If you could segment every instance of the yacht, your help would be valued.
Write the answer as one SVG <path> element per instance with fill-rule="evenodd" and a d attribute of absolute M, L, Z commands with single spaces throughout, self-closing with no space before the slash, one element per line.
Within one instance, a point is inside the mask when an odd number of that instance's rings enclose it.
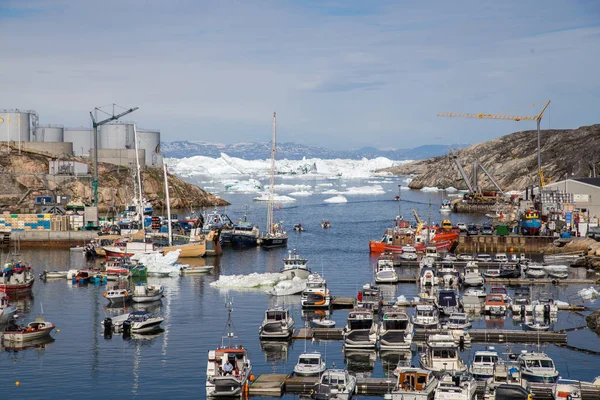
<path fill-rule="evenodd" d="M 318 352 L 314 352 L 312 353 L 303 353 L 299 355 L 298 361 L 294 367 L 294 371 L 295 375 L 300 376 L 312 376 L 319 375 L 325 371 L 326 365 L 323 359 L 321 354 Z"/>
<path fill-rule="evenodd" d="M 440 378 L 440 379 L 435 392 L 434 400 L 471 400 L 476 398 L 477 383 L 473 377 L 467 374 L 451 375 L 446 374 Z"/>
<path fill-rule="evenodd" d="M 491 293 L 486 296 L 484 309 L 486 314 L 493 315 L 499 315 L 504 316 L 506 312 L 507 308 L 507 304 L 504 298 L 501 294 L 497 294 Z"/>
<path fill-rule="evenodd" d="M 437 308 L 433 305 L 427 304 L 417 304 L 415 314 L 412 318 L 413 325 L 418 328 L 433 329 L 437 328 L 439 323 L 439 312 Z"/>
<path fill-rule="evenodd" d="M 108 289 L 103 295 L 109 302 L 111 304 L 124 304 L 129 301 L 132 297 L 132 292 L 128 289 L 123 289 L 115 288 L 113 289 Z"/>
<path fill-rule="evenodd" d="M 436 305 L 437 307 L 443 315 L 451 315 L 452 313 L 459 312 L 460 306 L 458 297 L 456 291 L 451 289 L 446 289 L 438 291 L 438 296 L 436 300 Z"/>
<path fill-rule="evenodd" d="M 477 380 L 485 381 L 486 380 L 493 377 L 494 371 L 495 366 L 500 360 L 498 353 L 493 346 L 489 346 L 487 350 L 480 350 L 476 351 L 473 357 L 469 370 L 470 374 Z"/>
<path fill-rule="evenodd" d="M 262 323 L 259 329 L 259 335 L 260 339 L 275 339 L 282 340 L 289 339 L 293 333 L 294 321 L 289 313 L 288 309 L 281 307 L 273 307 L 275 308 L 270 308 L 265 311 L 265 315 Z"/>
<path fill-rule="evenodd" d="M 411 367 L 400 368 L 398 372 L 398 379 L 394 388 L 391 392 L 392 400 L 430 400 L 434 398 L 434 392 L 438 385 L 438 381 L 431 371 L 423 369 Z"/>
<path fill-rule="evenodd" d="M 553 360 L 546 354 L 542 352 L 528 352 L 524 349 L 521 354 L 517 358 L 520 364 L 522 377 L 530 382 L 536 382 L 553 383 L 557 381 L 559 374 L 555 367 Z"/>
<path fill-rule="evenodd" d="M 328 400 L 332 399 L 347 400 L 351 399 L 356 389 L 356 378 L 350 374 L 347 370 L 335 369 L 327 369 L 320 377 L 319 382 L 314 387 L 312 391 L 311 398 L 319 400 Z"/>
<path fill-rule="evenodd" d="M 301 305 L 305 308 L 329 308 L 331 300 L 330 292 L 327 286 L 327 281 L 317 273 L 313 273 L 308 276 L 306 288 L 301 295 Z"/>
<path fill-rule="evenodd" d="M 417 260 L 417 251 L 415 247 L 408 245 L 404 245 L 406 246 L 402 246 L 402 253 L 398 256 L 400 259 L 407 260 Z"/>
<path fill-rule="evenodd" d="M 377 263 L 375 275 L 375 283 L 398 283 L 399 277 L 395 269 L 393 261 L 388 259 L 378 259 Z"/>
<path fill-rule="evenodd" d="M 144 302 L 150 302 L 159 300 L 163 297 L 164 287 L 161 285 L 145 285 L 135 285 L 132 297 L 133 302 L 137 303 Z"/>
<path fill-rule="evenodd" d="M 479 271 L 478 265 L 477 261 L 468 261 L 465 268 L 463 279 L 463 285 L 469 287 L 476 287 L 483 286 L 485 282 L 485 279 Z"/>
<path fill-rule="evenodd" d="M 494 257 L 493 261 L 495 262 L 502 263 L 506 263 L 509 261 L 507 255 L 504 253 L 497 253 Z"/>
<path fill-rule="evenodd" d="M 209 350 L 208 357 L 206 375 L 207 379 L 206 384 L 206 395 L 208 398 L 221 397 L 241 397 L 250 378 L 252 370 L 252 365 L 246 350 L 241 344 L 235 346 L 231 340 L 238 338 L 233 331 L 233 324 L 231 318 L 232 302 L 228 300 L 228 318 L 226 326 L 227 335 L 221 339 L 221 344 L 216 350 Z M 222 369 L 227 360 L 233 367 L 232 373 L 227 373 Z"/>
<path fill-rule="evenodd" d="M 385 312 L 379 329 L 379 347 L 381 350 L 400 349 L 410 349 L 411 347 L 413 335 L 413 325 L 405 312 L 395 308 Z"/>
<path fill-rule="evenodd" d="M 515 315 L 523 315 L 521 316 L 530 315 L 533 313 L 533 306 L 531 303 L 531 288 L 528 286 L 521 286 L 516 288 L 514 294 L 513 299 L 511 305 L 512 314 Z"/>
<path fill-rule="evenodd" d="M 283 261 L 284 265 L 279 272 L 287 277 L 287 279 L 293 279 L 294 277 L 298 277 L 302 279 L 307 279 L 311 272 L 310 268 L 307 267 L 308 260 L 302 257 L 297 253 L 296 249 L 288 251 L 288 255 Z"/>
<path fill-rule="evenodd" d="M 372 348 L 376 347 L 378 329 L 378 325 L 374 322 L 372 310 L 365 308 L 355 308 L 349 312 L 347 323 L 343 330 L 345 347 L 348 348 Z"/>
<path fill-rule="evenodd" d="M 492 258 L 489 254 L 481 253 L 479 255 L 478 253 L 475 259 L 476 261 L 485 262 L 492 262 Z"/>
<path fill-rule="evenodd" d="M 450 334 L 435 334 L 429 336 L 427 340 L 427 346 L 425 352 L 420 354 L 419 359 L 422 368 L 436 372 L 442 372 L 461 373 L 467 370 L 465 363 L 458 357 L 458 346 L 455 342 L 454 337 Z"/>
<path fill-rule="evenodd" d="M 383 302 L 380 288 L 378 286 L 370 284 L 365 284 L 362 288 L 357 295 L 357 303 L 358 307 L 362 307 L 372 309 L 376 314 L 382 307 Z"/>
<path fill-rule="evenodd" d="M 438 282 L 438 277 L 437 279 L 435 267 L 431 266 L 424 266 L 421 268 L 420 277 L 420 282 L 421 286 L 425 287 L 428 286 L 437 286 Z"/>
<path fill-rule="evenodd" d="M 438 277 L 441 285 L 445 288 L 455 288 L 459 286 L 460 280 L 460 276 L 458 270 L 454 266 L 452 262 L 443 262 L 437 272 Z"/>
<path fill-rule="evenodd" d="M 465 313 L 454 313 L 449 316 L 448 322 L 444 325 L 445 329 L 456 330 L 463 330 L 471 328 L 472 325 L 468 315 Z"/>

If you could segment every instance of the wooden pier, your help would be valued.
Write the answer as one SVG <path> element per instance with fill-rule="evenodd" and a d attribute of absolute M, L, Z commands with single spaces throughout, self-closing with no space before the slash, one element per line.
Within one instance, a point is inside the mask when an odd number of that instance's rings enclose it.
<path fill-rule="evenodd" d="M 249 395 L 253 396 L 270 397 L 280 397 L 284 394 L 284 390 L 286 381 L 290 376 L 289 374 L 263 374 L 253 381 L 249 387 Z"/>

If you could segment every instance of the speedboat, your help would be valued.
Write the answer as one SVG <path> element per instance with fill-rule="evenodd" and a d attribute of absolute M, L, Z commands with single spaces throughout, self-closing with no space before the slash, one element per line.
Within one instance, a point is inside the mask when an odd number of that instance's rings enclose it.
<path fill-rule="evenodd" d="M 454 266 L 452 262 L 443 262 L 439 269 L 437 270 L 437 274 L 440 281 L 440 285 L 441 285 L 445 288 L 454 288 L 459 286 L 460 280 L 460 276 L 458 270 Z"/>
<path fill-rule="evenodd" d="M 456 330 L 463 330 L 471 328 L 472 325 L 468 315 L 465 313 L 454 313 L 449 316 L 448 322 L 444 325 L 445 329 Z"/>
<path fill-rule="evenodd" d="M 23 342 L 37 340 L 50 336 L 51 332 L 55 329 L 55 325 L 48 321 L 45 321 L 43 317 L 39 316 L 34 321 L 27 324 L 27 326 L 21 325 L 16 325 L 14 322 L 6 328 L 3 334 L 3 342 Z"/>
<path fill-rule="evenodd" d="M 457 257 L 458 260 L 461 261 L 473 261 L 474 259 L 474 257 L 472 255 L 468 254 L 458 254 Z"/>
<path fill-rule="evenodd" d="M 396 308 L 385 312 L 379 329 L 379 347 L 381 350 L 400 349 L 410 349 L 411 347 L 413 335 L 413 325 L 410 321 L 408 315 L 403 311 Z"/>
<path fill-rule="evenodd" d="M 111 304 L 123 304 L 127 302 L 132 299 L 132 294 L 130 290 L 126 289 L 111 289 L 106 291 L 103 295 Z"/>
<path fill-rule="evenodd" d="M 9 301 L 9 297 L 2 291 L 0 291 L 0 325 L 8 321 L 16 314 L 17 308 L 15 305 L 11 305 Z"/>
<path fill-rule="evenodd" d="M 291 337 L 294 325 L 294 321 L 289 312 L 288 309 L 281 307 L 273 307 L 275 308 L 270 308 L 265 311 L 265 315 L 262 323 L 259 329 L 259 335 L 260 339 L 288 339 Z"/>
<path fill-rule="evenodd" d="M 453 335 L 449 334 L 435 334 L 429 336 L 427 340 L 427 346 L 425 352 L 420 354 L 419 359 L 422 368 L 436 372 L 442 372 L 461 373 L 467 370 L 465 363 L 458 357 L 458 346 Z"/>
<path fill-rule="evenodd" d="M 436 305 L 442 315 L 451 315 L 452 313 L 459 312 L 460 306 L 456 290 L 446 289 L 438 291 L 438 296 L 436 300 Z"/>
<path fill-rule="evenodd" d="M 378 326 L 374 321 L 372 310 L 365 308 L 355 308 L 349 312 L 346 326 L 343 328 L 344 342 L 344 346 L 347 348 L 372 348 L 376 347 L 377 340 Z"/>
<path fill-rule="evenodd" d="M 520 266 L 520 264 L 511 264 L 507 262 L 506 263 L 502 263 L 501 262 L 499 270 L 500 268 L 499 278 L 516 279 L 520 278 L 522 273 Z"/>
<path fill-rule="evenodd" d="M 547 272 L 549 278 L 554 279 L 567 279 L 568 277 L 568 272 L 559 270 L 551 270 Z"/>
<path fill-rule="evenodd" d="M 444 199 L 440 207 L 440 213 L 450 213 L 452 212 L 452 208 L 451 203 L 450 201 L 446 199 L 445 201 Z"/>
<path fill-rule="evenodd" d="M 180 267 L 180 275 L 199 274 L 203 274 L 211 272 L 214 268 L 214 266 L 196 266 L 184 265 Z"/>
<path fill-rule="evenodd" d="M 315 318 L 311 320 L 311 325 L 316 328 L 334 328 L 336 324 L 337 323 L 333 320 L 322 318 L 324 319 Z"/>
<path fill-rule="evenodd" d="M 544 266 L 540 264 L 529 263 L 527 266 L 527 269 L 525 273 L 526 277 L 533 278 L 541 278 L 545 277 L 546 273 L 545 269 L 544 271 Z"/>
<path fill-rule="evenodd" d="M 370 284 L 365 284 L 362 288 L 357 295 L 357 303 L 358 307 L 363 307 L 371 309 L 376 313 L 382 308 L 383 301 L 380 288 L 378 286 Z"/>
<path fill-rule="evenodd" d="M 233 324 L 231 319 L 232 303 L 230 300 L 227 305 L 228 307 L 228 318 L 226 326 L 226 336 L 222 337 L 221 344 L 216 350 L 209 350 L 206 373 L 206 395 L 208 398 L 221 397 L 241 397 L 244 393 L 244 388 L 248 384 L 252 370 L 252 365 L 248 355 L 247 351 L 241 344 L 235 345 L 231 341 L 237 337 L 233 331 Z M 223 368 L 228 361 L 233 367 L 232 372 L 227 372 Z"/>
<path fill-rule="evenodd" d="M 417 304 L 415 308 L 416 309 L 415 314 L 412 318 L 413 326 L 421 328 L 430 329 L 437 328 L 439 321 L 439 312 L 437 308 L 433 305 L 427 304 Z"/>
<path fill-rule="evenodd" d="M 490 294 L 498 294 L 502 296 L 506 303 L 510 303 L 512 299 L 511 299 L 505 286 L 503 285 L 497 285 L 492 287 L 490 291 Z"/>
<path fill-rule="evenodd" d="M 435 267 L 431 266 L 424 266 L 421 268 L 420 277 L 420 282 L 421 286 L 425 287 L 428 286 L 437 286 L 438 282 L 438 278 L 436 276 L 436 272 Z"/>
<path fill-rule="evenodd" d="M 481 254 L 477 254 L 477 255 L 475 258 L 476 261 L 485 262 L 492 262 L 492 258 L 491 255 L 483 253 L 479 253 Z"/>
<path fill-rule="evenodd" d="M 301 295 L 301 304 L 303 308 L 329 308 L 331 300 L 330 292 L 327 286 L 327 281 L 317 273 L 313 273 L 308 276 L 306 288 Z"/>
<path fill-rule="evenodd" d="M 470 400 L 476 398 L 477 383 L 473 377 L 467 374 L 452 375 L 446 374 L 441 377 L 435 391 L 434 400 Z"/>
<path fill-rule="evenodd" d="M 479 271 L 478 264 L 476 261 L 468 261 L 465 268 L 463 279 L 463 285 L 469 287 L 476 287 L 483 286 L 485 282 L 485 279 Z"/>
<path fill-rule="evenodd" d="M 417 251 L 415 247 L 408 245 L 406 245 L 401 247 L 401 249 L 402 253 L 398 256 L 400 259 L 407 260 L 416 260 L 417 258 Z"/>
<path fill-rule="evenodd" d="M 485 287 L 467 287 L 463 293 L 463 298 L 468 296 L 482 298 L 486 298 L 487 294 Z"/>
<path fill-rule="evenodd" d="M 318 383 L 314 387 L 310 398 L 320 400 L 328 400 L 332 399 L 347 400 L 351 399 L 356 389 L 356 378 L 346 370 L 336 369 L 327 369 L 321 375 Z"/>
<path fill-rule="evenodd" d="M 446 253 L 442 259 L 442 261 L 449 262 L 453 262 L 458 260 L 457 256 L 451 253 Z"/>
<path fill-rule="evenodd" d="M 307 279 L 311 272 L 310 268 L 307 267 L 308 260 L 302 257 L 297 253 L 296 249 L 288 251 L 288 256 L 283 260 L 284 266 L 280 269 L 280 273 L 284 275 L 289 279 L 292 279 L 297 276 L 302 279 Z"/>
<path fill-rule="evenodd" d="M 547 331 L 550 329 L 550 325 L 537 321 L 531 320 L 533 321 L 528 321 L 522 324 L 522 325 L 525 330 L 536 331 Z"/>
<path fill-rule="evenodd" d="M 490 293 L 486 297 L 484 308 L 486 314 L 495 315 L 505 315 L 507 308 L 507 304 L 503 296 L 500 294 Z"/>
<path fill-rule="evenodd" d="M 295 375 L 300 376 L 311 376 L 320 375 L 326 369 L 326 365 L 322 357 L 321 353 L 317 352 L 311 353 L 303 353 L 299 355 L 298 361 L 294 367 L 294 371 Z"/>
<path fill-rule="evenodd" d="M 500 270 L 498 269 L 487 269 L 486 271 L 482 273 L 484 277 L 489 278 L 499 278 L 500 276 Z"/>
<path fill-rule="evenodd" d="M 531 315 L 533 312 L 533 306 L 531 303 L 531 290 L 529 286 L 521 286 L 516 288 L 514 293 L 513 300 L 511 305 L 512 315 Z"/>
<path fill-rule="evenodd" d="M 424 369 L 409 367 L 399 369 L 398 374 L 398 379 L 391 393 L 393 400 L 429 400 L 433 399 L 434 393 L 438 385 L 438 381 L 431 371 Z"/>
<path fill-rule="evenodd" d="M 399 277 L 395 269 L 393 261 L 388 259 L 378 259 L 377 263 L 375 275 L 375 283 L 398 283 Z"/>
<path fill-rule="evenodd" d="M 493 346 L 489 346 L 487 350 L 480 350 L 476 351 L 473 357 L 469 370 L 470 374 L 477 380 L 485 381 L 486 380 L 493 377 L 495 365 L 498 363 L 500 359 L 498 353 Z"/>
<path fill-rule="evenodd" d="M 524 349 L 521 354 L 517 357 L 521 367 L 521 371 L 523 378 L 530 382 L 536 382 L 553 383 L 557 381 L 559 374 L 555 367 L 553 360 L 546 354 L 542 352 L 528 352 Z"/>
<path fill-rule="evenodd" d="M 135 333 L 145 333 L 152 332 L 160 328 L 160 324 L 164 321 L 164 317 L 156 316 L 146 311 L 134 311 L 136 312 L 122 314 L 114 317 L 105 318 L 101 323 L 101 325 L 105 334 L 114 332 Z"/>
<path fill-rule="evenodd" d="M 143 285 L 136 285 L 132 296 L 132 300 L 137 303 L 144 302 L 150 302 L 159 300 L 163 297 L 164 287 L 161 285 L 146 285 L 148 286 Z"/>

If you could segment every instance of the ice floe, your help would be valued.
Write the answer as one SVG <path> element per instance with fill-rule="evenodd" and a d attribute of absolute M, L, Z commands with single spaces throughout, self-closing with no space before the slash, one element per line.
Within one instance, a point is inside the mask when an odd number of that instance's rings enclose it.
<path fill-rule="evenodd" d="M 308 191 L 300 190 L 302 191 L 292 192 L 288 194 L 291 196 L 300 197 L 304 197 L 311 196 L 313 193 L 309 191 Z"/>
<path fill-rule="evenodd" d="M 382 186 L 378 185 L 373 185 L 375 186 L 371 186 L 351 187 L 346 189 L 342 194 L 349 195 L 374 195 L 385 194 L 385 191 Z"/>
<path fill-rule="evenodd" d="M 265 293 L 275 296 L 282 296 L 298 294 L 302 292 L 306 287 L 306 280 L 302 279 L 298 277 L 295 277 L 291 280 L 284 280 L 277 283 L 272 289 L 265 291 Z"/>
<path fill-rule="evenodd" d="M 324 200 L 325 203 L 346 203 L 348 202 L 347 198 L 341 195 L 338 195 Z"/>
<path fill-rule="evenodd" d="M 221 275 L 217 281 L 210 283 L 211 287 L 223 289 L 236 289 L 240 290 L 249 289 L 261 289 L 265 287 L 272 287 L 281 281 L 286 280 L 286 276 L 279 273 L 254 273 L 246 275 Z"/>
<path fill-rule="evenodd" d="M 292 202 L 296 201 L 296 199 L 288 196 L 275 194 L 273 196 L 273 201 L 278 202 Z M 253 198 L 254 201 L 268 201 L 269 199 L 269 194 L 267 193 L 263 193 L 262 195 L 257 197 Z"/>

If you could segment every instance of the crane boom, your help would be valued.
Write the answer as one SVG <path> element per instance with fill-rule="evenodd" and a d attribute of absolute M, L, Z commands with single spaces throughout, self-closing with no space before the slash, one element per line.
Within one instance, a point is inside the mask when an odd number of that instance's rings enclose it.
<path fill-rule="evenodd" d="M 475 192 L 473 187 L 467 175 L 458 159 L 458 157 L 452 150 L 450 155 L 452 159 L 456 165 L 459 170 L 460 173 L 468 188 L 470 193 L 474 193 Z"/>

